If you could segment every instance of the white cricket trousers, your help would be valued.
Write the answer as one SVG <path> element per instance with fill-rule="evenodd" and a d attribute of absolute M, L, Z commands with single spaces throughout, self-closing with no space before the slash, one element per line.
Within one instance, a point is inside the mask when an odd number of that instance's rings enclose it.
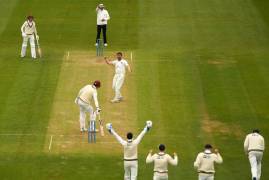
<path fill-rule="evenodd" d="M 250 151 L 248 155 L 251 167 L 252 178 L 254 178 L 254 177 L 258 180 L 260 180 L 261 174 L 261 169 L 262 163 L 261 165 L 263 154 L 263 152 L 257 151 Z"/>
<path fill-rule="evenodd" d="M 118 99 L 122 98 L 122 96 L 120 90 L 124 82 L 125 76 L 126 75 L 122 73 L 120 74 L 115 74 L 113 80 L 112 88 L 115 92 L 115 95 L 114 99 L 116 100 L 120 100 Z"/>
<path fill-rule="evenodd" d="M 80 111 L 80 129 L 86 129 L 86 113 L 89 113 L 89 117 L 90 121 L 93 120 L 95 120 L 95 114 L 93 110 L 93 107 L 87 103 L 83 101 L 79 98 L 78 97 L 77 104 L 79 105 Z"/>
<path fill-rule="evenodd" d="M 23 37 L 23 40 L 21 52 L 21 57 L 25 57 L 26 53 L 26 52 L 28 41 L 30 38 L 31 53 L 32 58 L 36 58 L 35 42 L 35 38 L 33 33 L 32 35 L 27 35 Z"/>
<path fill-rule="evenodd" d="M 168 180 L 168 173 L 159 173 L 155 172 L 153 178 L 153 180 Z"/>
<path fill-rule="evenodd" d="M 138 161 L 124 161 L 124 168 L 125 172 L 124 176 L 124 180 L 135 180 L 137 179 L 138 169 Z"/>
<path fill-rule="evenodd" d="M 212 174 L 199 174 L 198 180 L 214 180 L 214 175 Z"/>

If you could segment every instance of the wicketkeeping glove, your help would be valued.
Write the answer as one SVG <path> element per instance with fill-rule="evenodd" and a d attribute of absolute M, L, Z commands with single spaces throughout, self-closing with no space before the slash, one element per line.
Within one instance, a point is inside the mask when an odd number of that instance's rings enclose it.
<path fill-rule="evenodd" d="M 152 126 L 153 122 L 152 124 L 152 121 L 148 120 L 147 122 L 146 120 L 146 126 L 148 132 Z"/>

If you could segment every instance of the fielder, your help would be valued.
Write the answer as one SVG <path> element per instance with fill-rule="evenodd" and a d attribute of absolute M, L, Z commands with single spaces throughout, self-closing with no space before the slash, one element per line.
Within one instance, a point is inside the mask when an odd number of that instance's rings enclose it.
<path fill-rule="evenodd" d="M 258 129 L 254 129 L 253 132 L 247 135 L 244 142 L 244 149 L 246 153 L 247 154 L 248 154 L 249 161 L 251 166 L 252 180 L 260 180 L 261 174 L 261 165 L 264 149 L 265 151 L 265 145 L 264 138 L 260 135 L 260 131 Z"/>
<path fill-rule="evenodd" d="M 104 46 L 107 46 L 107 38 L 106 34 L 107 28 L 107 22 L 110 18 L 108 11 L 106 10 L 104 5 L 103 4 L 99 4 L 96 9 L 97 15 L 97 30 L 96 45 L 95 43 L 96 47 L 98 45 L 97 40 L 100 39 L 101 30 L 103 32 Z"/>
<path fill-rule="evenodd" d="M 129 132 L 128 134 L 127 132 L 127 141 L 123 140 L 114 130 L 111 123 L 108 123 L 106 126 L 108 130 L 111 134 L 115 136 L 115 137 L 122 146 L 123 146 L 124 150 L 124 168 L 125 172 L 124 176 L 124 180 L 135 180 L 137 179 L 138 169 L 138 158 L 137 147 L 146 133 L 149 131 L 152 126 L 152 122 L 147 120 L 145 128 L 143 130 L 136 139 L 133 140 L 133 134 Z"/>
<path fill-rule="evenodd" d="M 83 132 L 87 131 L 85 119 L 86 119 L 86 113 L 89 113 L 90 118 L 90 122 L 96 120 L 96 115 L 94 110 L 91 104 L 92 99 L 94 101 L 97 113 L 100 113 L 101 111 L 100 107 L 99 106 L 97 95 L 97 89 L 100 88 L 101 84 L 100 81 L 96 80 L 93 84 L 84 86 L 79 92 L 75 100 L 75 103 L 79 106 L 80 110 L 80 131 Z"/>
<path fill-rule="evenodd" d="M 194 167 L 198 170 L 199 177 L 197 178 L 200 180 L 214 180 L 214 176 L 215 172 L 214 165 L 216 163 L 220 164 L 224 161 L 219 153 L 218 149 L 215 149 L 215 153 L 212 153 L 212 147 L 210 144 L 206 144 L 208 145 L 205 145 L 205 148 L 204 152 L 199 153 L 194 163 Z"/>
<path fill-rule="evenodd" d="M 120 52 L 119 51 L 116 55 L 117 59 L 113 61 L 107 59 L 109 58 L 105 57 L 105 60 L 108 65 L 114 65 L 115 67 L 115 75 L 114 75 L 112 88 L 115 92 L 115 96 L 111 101 L 112 103 L 116 103 L 121 101 L 123 100 L 123 96 L 121 94 L 120 90 L 124 82 L 126 70 L 126 67 L 130 73 L 131 72 L 131 68 L 126 60 L 122 58 L 123 54 Z"/>
<path fill-rule="evenodd" d="M 150 163 L 154 162 L 154 173 L 153 180 L 168 180 L 168 164 L 170 164 L 176 166 L 178 163 L 178 158 L 176 153 L 174 153 L 174 158 L 173 158 L 169 155 L 165 153 L 165 145 L 161 144 L 160 143 L 159 148 L 160 152 L 155 154 L 152 157 L 152 151 L 151 149 L 146 159 L 146 163 Z"/>
<path fill-rule="evenodd" d="M 26 55 L 26 51 L 28 42 L 29 39 L 30 41 L 31 51 L 31 55 L 33 59 L 36 59 L 35 39 L 39 40 L 39 36 L 37 34 L 36 25 L 34 21 L 34 17 L 32 16 L 28 16 L 27 19 L 21 27 L 21 29 L 23 40 L 21 52 L 21 56 L 23 59 Z"/>

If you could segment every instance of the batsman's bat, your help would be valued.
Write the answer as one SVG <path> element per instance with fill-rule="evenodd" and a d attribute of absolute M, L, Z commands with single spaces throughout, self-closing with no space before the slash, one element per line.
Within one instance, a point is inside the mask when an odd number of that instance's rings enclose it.
<path fill-rule="evenodd" d="M 100 132 L 101 136 L 105 136 L 104 132 L 103 121 L 102 119 L 101 121 L 100 112 L 98 115 L 100 128 Z"/>
<path fill-rule="evenodd" d="M 42 57 L 42 52 L 39 42 L 39 41 L 36 37 L 37 47 L 37 51 L 40 58 Z"/>

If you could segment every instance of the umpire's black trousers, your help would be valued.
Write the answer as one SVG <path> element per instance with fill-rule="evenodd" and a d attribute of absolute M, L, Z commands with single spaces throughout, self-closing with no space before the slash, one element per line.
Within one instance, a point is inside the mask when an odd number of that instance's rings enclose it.
<path fill-rule="evenodd" d="M 106 35 L 107 25 L 97 25 L 97 32 L 96 43 L 98 39 L 100 39 L 101 30 L 103 33 L 103 37 L 104 43 L 107 43 L 107 39 Z"/>

